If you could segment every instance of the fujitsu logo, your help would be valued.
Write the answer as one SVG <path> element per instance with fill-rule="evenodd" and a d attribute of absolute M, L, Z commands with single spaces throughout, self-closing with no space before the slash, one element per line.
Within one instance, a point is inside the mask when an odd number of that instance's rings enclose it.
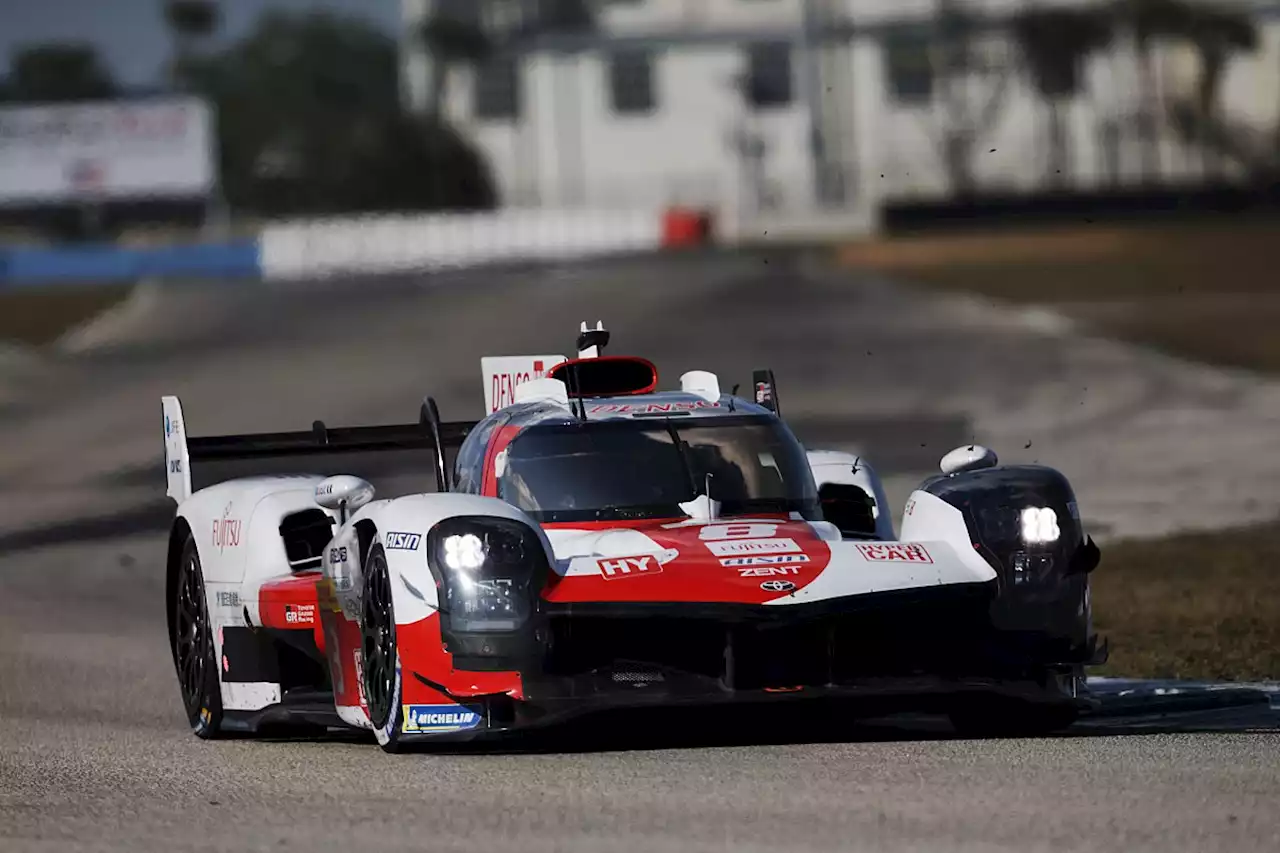
<path fill-rule="evenodd" d="M 224 508 L 221 518 L 213 520 L 213 545 L 221 552 L 227 547 L 236 547 L 240 544 L 241 520 L 229 518 L 233 504 L 229 504 Z"/>

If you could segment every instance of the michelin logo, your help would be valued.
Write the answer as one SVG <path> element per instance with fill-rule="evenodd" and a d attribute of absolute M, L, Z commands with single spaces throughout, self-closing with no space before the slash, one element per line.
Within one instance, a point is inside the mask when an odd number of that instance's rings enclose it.
<path fill-rule="evenodd" d="M 432 733 L 461 731 L 476 728 L 480 723 L 481 715 L 458 705 L 404 705 L 403 710 L 404 715 L 402 730 L 406 733 Z"/>
<path fill-rule="evenodd" d="M 421 540 L 421 535 L 416 533 L 392 532 L 388 532 L 385 538 L 385 546 L 387 549 L 404 550 L 418 550 Z"/>

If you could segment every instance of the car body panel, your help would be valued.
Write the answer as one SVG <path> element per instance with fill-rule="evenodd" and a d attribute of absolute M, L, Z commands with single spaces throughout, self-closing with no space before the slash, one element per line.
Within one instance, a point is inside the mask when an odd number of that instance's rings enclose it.
<path fill-rule="evenodd" d="M 575 405 L 539 397 L 555 379 L 494 388 L 499 407 L 476 425 L 450 424 L 458 449 L 459 489 L 372 499 L 372 487 L 355 477 L 345 478 L 368 492 L 351 510 L 335 500 L 333 479 L 316 474 L 240 477 L 193 490 L 192 465 L 202 454 L 189 451 L 187 425 L 176 397 L 163 400 L 168 494 L 178 503 L 173 541 L 189 530 L 202 563 L 224 707 L 240 725 L 290 713 L 291 702 L 307 700 L 321 680 L 335 723 L 372 730 L 363 676 L 364 571 L 375 548 L 386 561 L 397 644 L 402 736 L 427 738 L 503 731 L 563 717 L 581 708 L 692 702 L 777 700 L 797 696 L 987 690 L 1034 694 L 1037 687 L 1010 679 L 957 677 L 948 682 L 878 681 L 859 673 L 796 684 L 749 670 L 735 683 L 735 668 L 762 662 L 752 624 L 769 621 L 769 638 L 802 671 L 816 648 L 805 632 L 828 631 L 827 654 L 840 636 L 859 637 L 856 659 L 897 651 L 857 632 L 887 613 L 898 645 L 929 637 L 946 647 L 951 617 L 966 631 L 1000 591 L 1003 577 L 977 544 L 961 510 L 924 488 L 911 493 L 896 537 L 880 476 L 859 454 L 799 447 L 805 476 L 811 478 L 813 510 L 724 514 L 709 485 L 675 516 L 567 521 L 540 520 L 497 495 L 508 448 L 527 428 L 607 422 L 733 423 L 732 417 L 764 418 L 795 440 L 771 407 L 719 393 L 716 377 L 692 372 L 687 390 L 594 398 Z M 546 559 L 547 579 L 537 593 L 536 649 L 565 670 L 496 656 L 490 666 L 479 666 L 471 651 L 452 651 L 440 569 L 428 553 L 436 525 L 459 518 L 516 522 L 531 531 Z M 707 652 L 706 667 L 621 659 L 597 668 L 564 664 L 564 647 L 591 652 L 589 639 L 555 645 L 566 627 L 620 632 L 622 648 L 633 640 Z M 828 483 L 853 488 L 868 497 L 872 529 L 852 534 L 816 517 L 818 490 Z M 348 443 L 433 443 L 442 461 L 439 428 L 424 404 L 422 426 L 349 428 Z M 305 433 L 207 438 L 220 454 L 294 452 L 310 441 Z M 314 451 L 326 452 L 329 434 L 317 423 Z M 625 679 L 656 677 L 669 679 L 662 688 Z M 1086 577 L 1082 619 L 1090 621 Z M 1057 687 L 1040 685 L 1045 695 L 1061 698 Z M 970 448 L 977 465 L 995 463 Z"/>

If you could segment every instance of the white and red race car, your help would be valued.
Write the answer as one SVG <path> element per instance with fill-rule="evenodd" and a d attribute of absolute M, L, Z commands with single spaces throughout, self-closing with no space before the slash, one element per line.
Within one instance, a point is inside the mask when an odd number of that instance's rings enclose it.
<path fill-rule="evenodd" d="M 806 451 L 780 417 L 771 371 L 755 371 L 753 400 L 722 393 L 716 376 L 699 370 L 682 375 L 679 391 L 659 391 L 657 370 L 648 359 L 601 355 L 609 333 L 582 325 L 577 355 L 484 359 L 489 414 L 477 423 L 442 422 L 430 397 L 414 424 L 234 436 L 190 437 L 177 397 L 163 398 L 168 495 L 178 503 L 167 556 L 168 630 L 186 716 L 199 737 L 288 725 L 369 729 L 388 752 L 417 741 L 490 737 L 600 709 L 654 705 L 862 700 L 947 713 L 960 730 L 1030 732 L 1066 727 L 1090 702 L 1083 688 L 1083 667 L 1106 658 L 1091 623 L 1089 575 L 1100 559 L 1097 547 L 1083 534 L 1072 490 L 1062 473 L 1040 466 L 998 466 L 994 454 L 978 446 L 957 448 L 910 497 L 896 538 L 878 477 L 862 458 L 834 451 Z"/>

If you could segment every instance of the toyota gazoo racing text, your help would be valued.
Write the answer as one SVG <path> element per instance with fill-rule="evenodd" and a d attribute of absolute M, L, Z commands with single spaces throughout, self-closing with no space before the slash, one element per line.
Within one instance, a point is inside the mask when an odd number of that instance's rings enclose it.
<path fill-rule="evenodd" d="M 680 377 L 679 390 L 659 391 L 657 369 L 644 358 L 603 355 L 609 332 L 582 326 L 574 359 L 556 355 L 483 358 L 487 416 L 478 422 L 444 422 L 428 396 L 417 423 L 234 436 L 191 437 L 177 397 L 162 398 L 168 494 L 177 504 L 167 556 L 168 630 L 185 713 L 199 737 L 283 727 L 347 726 L 371 731 L 388 752 L 414 742 L 499 735 L 608 707 L 863 700 L 947 714 L 960 731 L 1035 732 L 1064 727 L 1093 703 L 1083 685 L 1084 666 L 1106 659 L 1091 620 L 1089 576 L 1100 561 L 1065 476 L 1048 466 L 1002 465 L 981 446 L 957 447 L 909 497 L 896 535 L 879 479 L 865 459 L 847 453 L 805 449 L 782 420 L 772 372 L 756 370 L 748 397 L 723 394 L 715 374 L 693 370 Z"/>

